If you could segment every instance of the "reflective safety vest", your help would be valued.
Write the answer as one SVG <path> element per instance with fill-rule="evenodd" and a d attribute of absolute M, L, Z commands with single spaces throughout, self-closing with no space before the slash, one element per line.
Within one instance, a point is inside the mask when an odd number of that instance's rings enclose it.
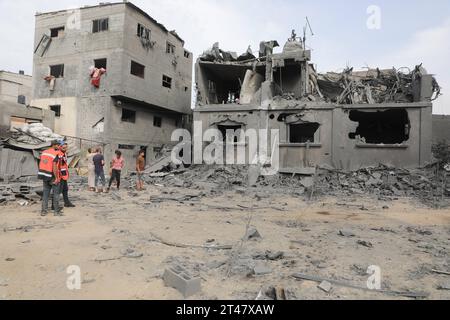
<path fill-rule="evenodd" d="M 69 177 L 68 159 L 66 154 L 61 151 L 60 152 L 59 156 L 60 158 L 60 167 L 61 179 L 67 181 L 68 181 Z"/>
<path fill-rule="evenodd" d="M 59 156 L 60 152 L 59 151 L 52 148 L 51 148 L 47 150 L 46 150 L 41 154 L 39 166 L 38 178 L 42 180 L 50 180 L 54 178 L 53 169 L 53 165 L 55 158 Z M 58 181 L 59 181 L 59 177 L 55 177 Z"/>

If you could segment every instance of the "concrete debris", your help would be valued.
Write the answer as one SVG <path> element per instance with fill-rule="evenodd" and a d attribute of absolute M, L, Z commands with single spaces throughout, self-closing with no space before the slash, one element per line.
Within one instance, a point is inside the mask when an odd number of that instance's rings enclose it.
<path fill-rule="evenodd" d="M 344 281 L 324 278 L 324 277 L 312 275 L 298 273 L 291 276 L 298 280 L 303 280 L 316 282 L 320 283 L 327 282 L 339 286 L 366 291 L 376 292 L 392 296 L 401 296 L 411 298 L 419 299 L 423 299 L 428 298 L 429 294 L 425 292 L 398 291 L 388 290 L 380 289 L 382 290 L 373 290 L 366 287 L 355 285 Z"/>
<path fill-rule="evenodd" d="M 279 194 L 290 194 L 298 196 L 310 196 L 309 192 L 305 193 L 305 190 L 314 188 L 314 197 L 319 198 L 323 196 L 336 196 L 344 199 L 353 195 L 376 194 L 380 201 L 389 202 L 405 197 L 416 198 L 429 207 L 446 207 L 450 205 L 449 196 L 445 191 L 450 185 L 450 180 L 444 175 L 436 173 L 436 165 L 419 169 L 402 169 L 384 165 L 364 168 L 353 172 L 348 172 L 327 168 L 318 167 L 314 178 L 300 174 L 279 174 L 271 176 L 261 176 L 258 166 L 192 166 L 188 168 L 174 168 L 170 165 L 157 172 L 146 172 L 143 177 L 147 184 L 160 185 L 167 187 L 180 187 L 205 191 L 205 195 L 210 194 L 219 194 L 226 190 L 233 190 L 241 194 L 250 194 L 254 192 L 256 196 L 266 190 L 272 193 L 276 190 Z M 353 207 L 357 204 L 345 202 L 338 205 Z M 360 203 L 359 208 L 365 211 L 370 209 Z M 187 200 L 180 197 L 172 200 L 177 201 Z M 165 201 L 171 199 L 152 199 L 156 201 Z M 133 184 L 131 176 L 128 181 Z M 248 187 L 258 187 L 254 189 Z"/>
<path fill-rule="evenodd" d="M 124 257 L 134 259 L 142 258 L 144 254 L 136 252 L 134 249 L 128 248 L 126 249 L 121 251 L 121 253 L 123 256 Z"/>
<path fill-rule="evenodd" d="M 269 251 L 264 252 L 266 253 L 258 253 L 253 255 L 253 259 L 258 260 L 269 260 L 273 261 L 280 260 L 284 258 L 284 252 L 280 251 L 275 252 Z"/>
<path fill-rule="evenodd" d="M 425 78 L 431 88 L 434 96 L 431 100 L 436 99 L 440 94 L 440 88 L 433 76 L 427 74 L 422 65 L 418 65 L 412 71 L 406 68 L 385 70 L 375 69 L 369 69 L 366 71 L 353 72 L 353 68 L 347 68 L 341 73 L 335 73 L 331 72 L 324 74 L 316 74 L 313 69 L 311 77 L 315 78 L 323 98 L 327 102 L 342 104 L 367 104 L 397 102 L 416 102 L 418 81 Z M 320 92 L 317 92 L 318 97 Z"/>
<path fill-rule="evenodd" d="M 373 244 L 370 242 L 362 240 L 358 240 L 357 243 L 358 244 L 365 247 L 369 248 L 373 248 Z"/>
<path fill-rule="evenodd" d="M 352 231 L 346 230 L 340 230 L 339 233 L 340 236 L 347 237 L 355 237 L 355 235 Z"/>
<path fill-rule="evenodd" d="M 324 281 L 320 283 L 318 287 L 320 289 L 327 293 L 329 293 L 330 292 L 332 288 L 332 284 L 331 283 L 327 281 Z"/>
<path fill-rule="evenodd" d="M 438 290 L 450 290 L 450 281 L 447 281 L 438 285 Z"/>
<path fill-rule="evenodd" d="M 261 263 L 257 263 L 253 269 L 253 271 L 254 275 L 259 276 L 266 275 L 272 273 L 272 269 L 266 265 Z"/>
<path fill-rule="evenodd" d="M 201 279 L 192 277 L 187 270 L 182 267 L 178 265 L 176 266 L 170 267 L 166 269 L 163 276 L 163 280 L 166 286 L 171 287 L 176 289 L 186 298 L 191 296 L 201 291 Z"/>
<path fill-rule="evenodd" d="M 245 235 L 244 236 L 244 241 L 253 240 L 258 240 L 262 238 L 260 234 L 256 228 L 249 228 Z"/>

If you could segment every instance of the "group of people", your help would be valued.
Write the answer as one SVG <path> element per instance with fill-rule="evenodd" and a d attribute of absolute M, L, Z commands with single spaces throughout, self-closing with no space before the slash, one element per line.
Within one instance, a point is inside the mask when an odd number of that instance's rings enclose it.
<path fill-rule="evenodd" d="M 69 167 L 67 153 L 67 142 L 62 141 L 52 141 L 49 149 L 44 151 L 41 155 L 40 160 L 38 176 L 43 182 L 43 194 L 41 215 L 45 217 L 48 213 L 48 202 L 52 194 L 52 208 L 55 212 L 55 216 L 63 216 L 63 207 L 59 207 L 59 202 L 60 194 L 63 193 L 64 207 L 76 207 L 69 199 L 68 193 Z M 88 149 L 87 163 L 88 167 L 88 182 L 89 190 L 99 193 L 105 192 L 109 192 L 114 182 L 116 183 L 117 190 L 120 190 L 121 178 L 121 173 L 125 166 L 125 163 L 120 150 L 115 151 L 115 156 L 110 162 L 110 180 L 107 188 L 105 190 L 106 182 L 104 169 L 105 165 L 105 159 L 100 148 L 95 149 Z M 145 151 L 141 150 L 136 160 L 136 171 L 137 175 L 136 188 L 139 191 L 145 190 L 142 176 L 145 169 Z"/>
<path fill-rule="evenodd" d="M 104 174 L 105 159 L 100 148 L 94 149 L 88 149 L 88 154 L 87 158 L 88 166 L 88 182 L 89 190 L 99 193 L 103 192 L 106 185 L 105 172 Z M 125 162 L 122 156 L 122 152 L 118 150 L 115 151 L 115 156 L 110 162 L 110 170 L 109 174 L 110 178 L 106 192 L 109 192 L 114 182 L 116 183 L 117 190 L 120 190 L 122 169 L 125 167 Z M 144 183 L 142 179 L 142 174 L 145 169 L 145 151 L 141 150 L 136 161 L 136 168 L 137 178 L 136 187 L 138 191 L 144 190 Z"/>
<path fill-rule="evenodd" d="M 43 181 L 43 197 L 41 215 L 45 217 L 48 213 L 48 202 L 51 194 L 53 193 L 52 198 L 52 208 L 55 212 L 55 216 L 62 216 L 63 209 L 59 204 L 59 199 L 61 192 L 63 195 L 64 203 L 64 207 L 75 207 L 69 199 L 68 192 L 69 167 L 67 155 L 67 144 L 64 140 L 58 141 L 56 140 L 51 142 L 51 147 L 41 154 L 39 167 L 38 178 Z"/>

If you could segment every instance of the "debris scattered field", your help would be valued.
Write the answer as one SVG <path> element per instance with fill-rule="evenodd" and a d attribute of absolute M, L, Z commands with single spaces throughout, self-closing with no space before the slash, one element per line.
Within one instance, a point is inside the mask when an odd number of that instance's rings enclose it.
<path fill-rule="evenodd" d="M 1 207 L 0 297 L 4 299 L 32 299 L 38 297 L 46 299 L 181 299 L 187 296 L 193 299 L 448 299 L 450 212 L 447 205 L 448 196 L 438 197 L 442 185 L 432 169 L 416 172 L 379 167 L 349 174 L 319 169 L 315 176 L 287 176 L 259 177 L 255 184 L 249 185 L 249 169 L 244 167 L 192 167 L 146 174 L 147 190 L 138 194 L 132 189 L 133 176 L 124 180 L 124 190 L 101 194 L 88 192 L 83 178 L 72 180 L 71 196 L 78 208 L 65 209 L 65 218 L 39 217 L 39 204 L 31 201 L 26 205 L 10 202 Z M 80 266 L 82 278 L 81 290 L 67 290 L 67 266 Z M 367 290 L 368 268 L 375 265 L 381 269 L 381 289 Z M 182 289 L 171 277 L 170 271 L 185 273 L 197 281 L 195 285 Z M 429 193 L 424 202 L 422 196 L 428 189 Z"/>

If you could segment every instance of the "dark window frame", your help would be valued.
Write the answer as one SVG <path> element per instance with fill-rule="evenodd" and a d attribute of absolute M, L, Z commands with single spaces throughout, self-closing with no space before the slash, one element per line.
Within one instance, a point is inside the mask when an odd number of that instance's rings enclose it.
<path fill-rule="evenodd" d="M 186 58 L 190 58 L 190 52 L 186 50 L 184 52 L 184 57 Z"/>
<path fill-rule="evenodd" d="M 50 105 L 49 108 L 51 111 L 55 112 L 55 116 L 56 118 L 60 118 L 61 116 L 61 105 Z"/>
<path fill-rule="evenodd" d="M 146 69 L 145 65 L 143 65 L 135 61 L 131 60 L 131 64 L 130 73 L 131 74 L 135 76 L 140 78 L 145 79 L 145 69 Z"/>
<path fill-rule="evenodd" d="M 174 80 L 170 77 L 165 75 L 163 75 L 162 82 L 162 86 L 169 89 L 172 89 L 172 80 Z"/>
<path fill-rule="evenodd" d="M 97 33 L 109 31 L 109 18 L 102 18 L 100 19 L 96 19 L 92 21 L 92 33 Z"/>
<path fill-rule="evenodd" d="M 306 122 L 308 123 L 299 123 L 289 124 L 289 128 L 288 132 L 289 134 L 288 139 L 289 137 L 289 143 L 294 144 L 303 144 L 308 143 L 313 144 L 320 143 L 319 141 L 315 141 L 320 128 L 320 123 L 312 123 Z"/>
<path fill-rule="evenodd" d="M 63 64 L 59 64 L 57 65 L 51 65 L 49 66 L 50 70 L 50 75 L 55 77 L 56 78 L 64 78 L 64 71 L 65 65 Z M 60 70 L 57 69 L 60 68 Z"/>
<path fill-rule="evenodd" d="M 98 59 L 94 59 L 94 66 L 99 69 L 102 68 L 107 69 L 107 60 L 109 59 L 105 58 L 100 58 Z"/>
<path fill-rule="evenodd" d="M 144 39 L 149 40 L 151 39 L 151 30 L 140 23 L 138 23 L 137 28 L 137 36 Z"/>
<path fill-rule="evenodd" d="M 50 31 L 50 37 L 53 38 L 58 38 L 59 36 L 59 31 L 65 31 L 65 26 L 61 26 L 59 27 L 51 28 Z"/>
<path fill-rule="evenodd" d="M 123 150 L 133 150 L 137 147 L 134 145 L 122 144 L 118 144 L 118 149 Z"/>
<path fill-rule="evenodd" d="M 132 123 L 136 123 L 136 116 L 137 112 L 134 110 L 129 109 L 125 108 L 122 108 L 121 122 Z"/>
<path fill-rule="evenodd" d="M 162 117 L 156 116 L 154 116 L 153 121 L 153 126 L 156 127 L 161 128 L 162 126 Z"/>
<path fill-rule="evenodd" d="M 169 54 L 175 54 L 176 48 L 177 47 L 170 42 L 168 40 L 166 43 L 166 53 Z"/>

